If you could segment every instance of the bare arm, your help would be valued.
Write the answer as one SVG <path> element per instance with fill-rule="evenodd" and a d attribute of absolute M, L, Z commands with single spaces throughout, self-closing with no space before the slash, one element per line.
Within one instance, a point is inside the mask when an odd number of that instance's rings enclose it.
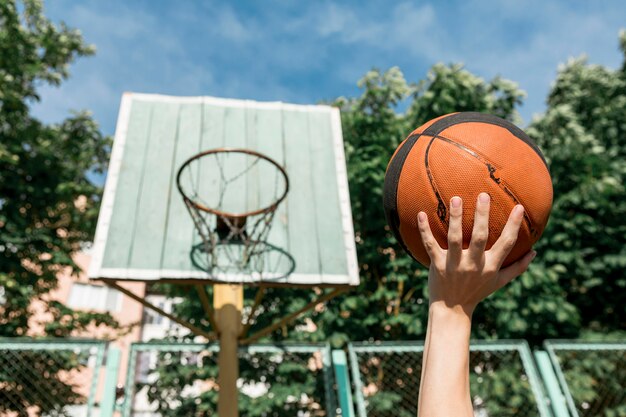
<path fill-rule="evenodd" d="M 484 251 L 488 237 L 489 197 L 485 192 L 478 197 L 471 241 L 468 249 L 462 249 L 462 200 L 454 196 L 450 204 L 450 215 L 447 250 L 442 249 L 432 235 L 426 214 L 422 212 L 417 217 L 422 240 L 431 260 L 428 283 L 430 299 L 428 325 L 423 360 L 418 406 L 418 417 L 464 417 L 473 416 L 469 382 L 469 341 L 473 311 L 479 302 L 525 271 L 535 255 L 534 251 L 528 252 L 521 260 L 501 270 L 501 265 L 515 244 L 523 216 L 523 207 L 519 205 L 514 208 L 500 237 L 489 251 Z"/>

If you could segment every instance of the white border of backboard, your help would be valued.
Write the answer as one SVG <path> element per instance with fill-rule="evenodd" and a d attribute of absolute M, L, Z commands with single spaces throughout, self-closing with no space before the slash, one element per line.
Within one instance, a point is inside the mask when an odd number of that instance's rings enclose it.
<path fill-rule="evenodd" d="M 359 276 L 348 183 L 340 114 L 339 109 L 325 105 L 303 105 L 278 102 L 262 102 L 201 96 L 197 97 L 183 97 L 125 92 L 122 97 L 111 157 L 94 241 L 93 254 L 89 269 L 89 277 L 93 279 L 110 279 L 152 281 L 163 279 L 188 279 L 208 280 L 207 274 L 202 271 L 192 271 L 149 269 L 102 268 L 105 246 L 113 211 L 116 190 L 122 163 L 132 104 L 133 100 L 156 102 L 195 103 L 204 103 L 218 106 L 314 112 L 326 112 L 330 114 L 338 187 L 339 198 L 348 271 L 347 282 L 344 275 L 304 274 L 292 274 L 286 279 L 260 281 L 267 284 L 278 283 L 284 284 L 288 283 L 312 285 L 318 284 L 359 285 Z M 236 276 L 238 282 L 260 282 L 253 277 Z M 214 277 L 210 280 L 228 282 L 235 277 Z"/>
<path fill-rule="evenodd" d="M 344 237 L 344 244 L 346 248 L 346 258 L 348 265 L 348 275 L 350 285 L 359 285 L 359 275 L 352 215 L 345 156 L 340 112 L 338 108 L 331 108 L 331 118 L 332 134 L 334 141 L 335 148 L 334 150 L 338 185 L 339 199 L 341 212 Z"/>
<path fill-rule="evenodd" d="M 105 244 L 107 238 L 112 215 L 119 174 L 121 168 L 132 104 L 132 93 L 125 92 L 122 96 L 110 161 L 108 168 L 105 186 L 98 219 L 92 252 L 92 258 L 90 262 L 88 274 L 90 278 L 99 276 L 104 256 Z"/>

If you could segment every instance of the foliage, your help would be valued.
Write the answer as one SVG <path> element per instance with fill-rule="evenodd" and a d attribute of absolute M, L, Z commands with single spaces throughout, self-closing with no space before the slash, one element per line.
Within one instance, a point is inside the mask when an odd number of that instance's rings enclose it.
<path fill-rule="evenodd" d="M 548 98 L 548 111 L 533 123 L 528 131 L 543 149 L 551 167 L 556 195 L 552 216 L 544 237 L 538 246 L 544 262 L 556 272 L 559 284 L 567 294 L 567 299 L 579 309 L 583 327 L 602 332 L 626 329 L 626 320 L 621 313 L 626 303 L 626 210 L 625 188 L 626 178 L 626 67 L 614 71 L 598 65 L 588 65 L 585 59 L 570 60 L 560 71 L 555 84 Z M 626 55 L 626 33 L 621 33 L 622 52 Z"/>
<path fill-rule="evenodd" d="M 450 65 L 436 64 L 427 75 L 427 79 L 419 82 L 413 93 L 413 101 L 407 116 L 412 126 L 416 127 L 430 120 L 445 114 L 461 111 L 472 111 L 488 113 L 513 121 L 517 121 L 516 107 L 522 103 L 525 93 L 519 89 L 516 83 L 499 77 L 487 82 L 465 70 L 461 64 Z"/>
<path fill-rule="evenodd" d="M 533 121 L 528 131 L 542 148 L 550 165 L 554 183 L 555 199 L 550 222 L 543 238 L 537 246 L 543 265 L 552 271 L 568 302 L 576 307 L 585 338 L 598 340 L 601 335 L 612 332 L 623 339 L 626 322 L 623 313 L 626 300 L 626 248 L 624 237 L 626 233 L 626 162 L 626 58 L 621 69 L 613 70 L 597 65 L 591 65 L 583 58 L 571 60 L 560 69 L 557 79 L 548 98 L 548 108 L 545 114 Z M 624 372 L 617 364 L 621 352 L 572 352 L 564 352 L 561 358 L 568 383 L 582 415 L 598 415 L 611 416 L 626 415 L 623 399 Z M 626 32 L 622 32 L 619 39 L 622 51 L 626 57 Z"/>
<path fill-rule="evenodd" d="M 430 119 L 449 112 L 477 110 L 492 113 L 511 120 L 518 118 L 514 107 L 521 102 L 523 94 L 513 82 L 499 78 L 487 82 L 456 65 L 446 66 L 438 64 L 432 68 L 427 78 L 412 89 L 397 81 L 403 77 L 396 67 L 383 74 L 377 71 L 369 72 L 361 83 L 366 89 L 361 97 L 350 100 L 341 100 L 348 167 L 362 284 L 358 290 L 342 298 L 340 309 L 350 315 L 351 323 L 361 323 L 362 333 L 351 340 L 389 340 L 422 338 L 424 334 L 427 317 L 427 289 L 426 272 L 400 251 L 385 222 L 381 204 L 371 203 L 382 201 L 382 180 L 390 155 L 407 133 Z M 537 342 L 547 337 L 572 336 L 576 334 L 577 322 L 577 310 L 565 301 L 565 294 L 559 286 L 555 272 L 536 263 L 526 275 L 481 304 L 475 315 L 474 337 L 483 338 L 508 338 L 525 337 Z M 393 110 L 401 99 L 410 93 L 411 101 L 407 114 L 396 114 Z M 354 335 L 354 325 L 349 330 L 330 316 L 337 332 Z M 381 101 L 372 104 L 372 96 Z M 372 111 L 383 107 L 385 111 Z"/>
<path fill-rule="evenodd" d="M 315 353 L 281 351 L 273 352 L 240 353 L 240 375 L 242 386 L 239 399 L 240 409 L 246 410 L 245 415 L 252 417 L 289 417 L 302 414 L 313 416 L 324 416 L 326 406 L 325 377 L 319 352 Z M 157 405 L 159 412 L 163 417 L 184 415 L 205 416 L 217 415 L 217 400 L 218 392 L 213 388 L 217 383 L 218 371 L 217 360 L 218 352 L 206 351 L 199 354 L 162 352 L 146 353 L 155 356 L 155 367 L 151 369 L 145 382 L 140 382 L 137 386 L 137 390 L 145 390 L 149 401 Z M 211 389 L 198 389 L 203 385 Z"/>
<path fill-rule="evenodd" d="M 93 238 L 101 190 L 88 179 L 89 172 L 102 172 L 108 159 L 109 139 L 102 136 L 96 123 L 88 113 L 77 113 L 57 124 L 45 125 L 30 114 L 30 105 L 39 100 L 37 89 L 46 84 L 57 86 L 69 75 L 68 66 L 76 57 L 93 54 L 93 48 L 85 43 L 79 31 L 67 28 L 64 24 L 56 25 L 45 17 L 40 1 L 28 0 L 19 5 L 13 0 L 1 0 L 0 5 L 0 285 L 4 293 L 4 302 L 0 307 L 0 336 L 25 336 L 33 313 L 30 307 L 32 301 L 39 299 L 52 320 L 44 329 L 47 336 L 65 337 L 90 325 L 117 325 L 108 314 L 75 312 L 59 303 L 49 301 L 46 295 L 57 287 L 57 274 L 67 268 L 77 273 L 78 269 L 71 256 Z M 59 390 L 59 401 L 73 402 L 75 397 Z M 42 373 L 42 378 L 56 378 L 55 374 Z M 0 413 L 5 411 L 6 402 L 0 402 Z M 69 370 L 73 364 L 67 361 Z"/>
<path fill-rule="evenodd" d="M 422 353 L 415 344 L 394 344 L 390 345 L 370 346 L 362 350 L 357 346 L 354 351 L 360 374 L 367 414 L 375 417 L 414 416 L 417 408 L 421 373 Z M 477 415 L 502 416 L 538 416 L 538 406 L 527 376 L 524 371 L 520 355 L 515 346 L 509 349 L 477 350 L 470 352 L 470 380 L 474 409 Z"/>
<path fill-rule="evenodd" d="M 5 349 L 0 344 L 0 378 L 3 388 L 0 392 L 0 410 L 3 415 L 9 415 L 19 417 L 29 417 L 35 415 L 45 415 L 64 416 L 69 415 L 64 408 L 68 404 L 85 404 L 86 398 L 80 393 L 78 384 L 69 377 L 68 370 L 79 371 L 86 370 L 90 355 L 89 351 L 78 348 L 63 350 L 46 350 L 46 348 L 17 350 Z M 23 371 L 28 368 L 28 372 Z"/>
<path fill-rule="evenodd" d="M 582 350 L 554 349 L 579 415 L 583 417 L 591 416 L 617 417 L 626 415 L 626 392 L 623 388 L 626 384 L 626 351 L 616 348 L 612 350 Z"/>
<path fill-rule="evenodd" d="M 485 410 L 489 416 L 510 416 L 536 416 L 538 412 L 537 399 L 534 395 L 520 358 L 517 352 L 473 352 L 470 356 L 470 367 L 473 371 L 470 375 L 470 385 L 475 409 Z"/>

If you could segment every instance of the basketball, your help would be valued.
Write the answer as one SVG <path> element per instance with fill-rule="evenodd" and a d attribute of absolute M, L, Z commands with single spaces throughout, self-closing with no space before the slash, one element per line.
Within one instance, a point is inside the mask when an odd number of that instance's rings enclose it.
<path fill-rule="evenodd" d="M 463 199 L 463 249 L 468 247 L 472 232 L 477 196 L 483 191 L 491 196 L 487 250 L 493 245 L 500 235 L 514 206 L 522 203 L 525 213 L 516 244 L 502 265 L 507 266 L 522 257 L 538 240 L 543 232 L 549 217 L 553 195 L 551 178 L 547 164 L 539 148 L 522 130 L 510 122 L 492 115 L 473 112 L 462 112 L 445 115 L 430 121 L 413 131 L 397 148 L 388 165 L 384 183 L 383 202 L 388 225 L 402 247 L 416 260 L 425 266 L 429 266 L 430 260 L 422 243 L 417 223 L 417 216 L 420 211 L 426 212 L 433 235 L 441 247 L 446 250 L 450 200 L 454 195 Z"/>

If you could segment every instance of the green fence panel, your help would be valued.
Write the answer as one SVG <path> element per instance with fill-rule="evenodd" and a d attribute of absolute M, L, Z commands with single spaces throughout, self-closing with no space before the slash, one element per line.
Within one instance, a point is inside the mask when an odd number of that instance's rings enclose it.
<path fill-rule="evenodd" d="M 239 351 L 240 379 L 240 405 L 241 415 L 261 416 L 335 416 L 337 408 L 334 394 L 331 364 L 331 352 L 328 344 L 282 344 L 278 345 L 253 345 L 241 347 Z M 217 364 L 219 349 L 218 344 L 174 343 L 151 342 L 133 344 L 131 348 L 122 413 L 124 417 L 137 417 L 158 414 L 162 417 L 185 415 L 216 415 L 218 388 L 217 383 L 218 369 Z"/>
<path fill-rule="evenodd" d="M 545 343 L 545 351 L 534 352 L 542 373 L 537 372 L 532 354 L 525 341 L 475 342 L 471 344 L 470 362 L 472 397 L 476 416 L 551 416 L 550 407 L 556 417 L 577 416 L 626 417 L 626 342 L 602 343 L 551 340 Z M 114 405 L 119 353 L 115 348 L 108 351 L 105 384 L 99 411 L 96 406 L 96 391 L 106 346 L 106 342 L 87 340 L 0 339 L 0 415 L 68 415 L 75 416 L 110 415 Z M 285 344 L 281 345 L 254 345 L 240 349 L 242 415 L 275 416 L 307 415 L 318 416 L 354 415 L 344 351 L 331 351 L 327 344 L 307 345 Z M 134 343 L 131 348 L 122 412 L 124 416 L 136 416 L 212 415 L 217 396 L 217 344 L 157 343 Z M 357 415 L 361 417 L 415 416 L 423 347 L 422 342 L 380 343 L 352 343 L 348 349 Z M 335 391 L 339 393 L 341 408 L 337 407 Z M 540 375 L 549 394 L 550 402 L 544 392 Z M 332 363 L 337 378 L 333 378 Z"/>
<path fill-rule="evenodd" d="M 506 417 L 511 416 L 521 417 L 530 416 L 552 417 L 528 344 L 524 341 L 498 341 L 496 342 L 472 342 L 470 349 L 470 375 L 473 405 L 476 416 Z M 351 343 L 348 348 L 354 385 L 358 417 L 415 417 L 416 413 L 422 362 L 423 342 Z"/>
<path fill-rule="evenodd" d="M 90 417 L 94 408 L 98 380 L 106 343 L 101 341 L 42 339 L 0 338 L 0 415 L 71 415 L 77 417 Z"/>
<path fill-rule="evenodd" d="M 594 343 L 583 341 L 548 340 L 543 344 L 549 356 L 564 394 L 570 414 L 576 417 L 626 417 L 626 342 L 600 342 Z"/>

